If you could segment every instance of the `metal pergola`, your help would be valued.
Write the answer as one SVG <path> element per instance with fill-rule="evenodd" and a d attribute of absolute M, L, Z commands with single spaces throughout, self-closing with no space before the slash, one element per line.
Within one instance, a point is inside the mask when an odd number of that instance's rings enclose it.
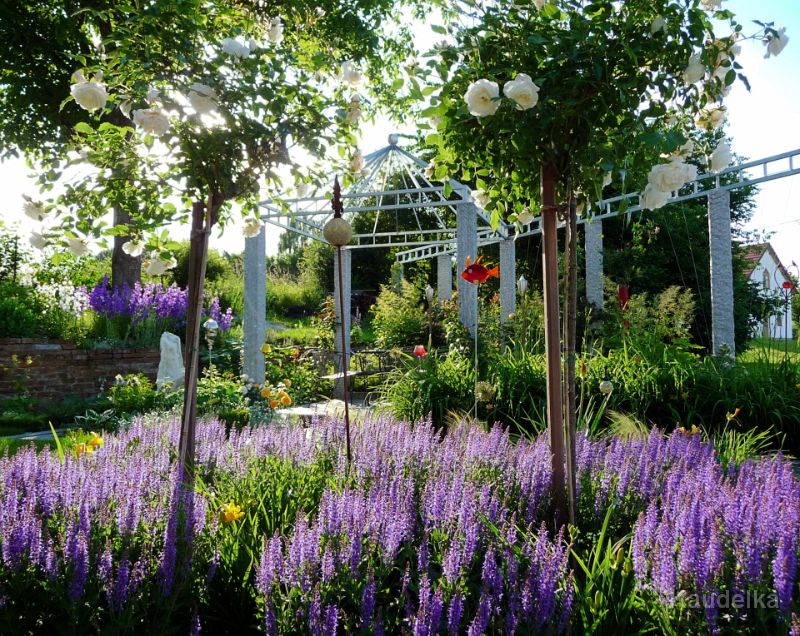
<path fill-rule="evenodd" d="M 361 176 L 342 196 L 344 207 L 344 217 L 354 226 L 371 226 L 371 230 L 355 232 L 348 249 L 410 247 L 455 244 L 457 231 L 456 220 L 458 212 L 468 205 L 477 217 L 477 228 L 479 239 L 493 237 L 502 238 L 508 236 L 508 227 L 503 223 L 496 231 L 492 229 L 488 214 L 473 201 L 470 188 L 452 179 L 446 185 L 427 177 L 428 164 L 399 146 L 399 136 L 392 134 L 387 146 L 366 156 Z M 315 196 L 282 199 L 280 204 L 268 201 L 261 202 L 263 221 L 313 240 L 324 241 L 321 230 L 333 214 L 328 196 Z M 393 221 L 397 227 L 390 230 L 384 228 Z M 405 223 L 399 224 L 401 214 Z"/>

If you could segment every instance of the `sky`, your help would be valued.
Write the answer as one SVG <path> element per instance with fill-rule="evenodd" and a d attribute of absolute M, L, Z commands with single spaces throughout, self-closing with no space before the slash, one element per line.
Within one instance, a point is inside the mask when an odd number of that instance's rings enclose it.
<path fill-rule="evenodd" d="M 726 131 L 733 141 L 732 148 L 737 154 L 753 161 L 800 148 L 800 24 L 800 0 L 726 0 L 722 6 L 733 11 L 744 26 L 744 33 L 749 36 L 759 30 L 752 20 L 774 21 L 776 29 L 784 25 L 790 42 L 777 58 L 764 59 L 764 45 L 752 40 L 743 43 L 741 55 L 737 59 L 742 65 L 753 90 L 749 93 L 738 80 L 726 102 L 728 109 L 728 124 Z M 800 175 L 762 184 L 756 198 L 757 208 L 748 229 L 772 233 L 770 240 L 785 265 L 800 261 L 800 188 Z M 37 188 L 22 160 L 11 160 L 0 163 L 0 183 L 3 193 L 2 219 L 7 223 L 18 223 L 24 235 L 38 226 L 22 214 L 22 195 L 27 194 L 37 199 Z M 363 124 L 360 137 L 362 151 L 366 154 L 385 145 L 389 134 L 393 132 L 414 132 L 407 126 L 399 126 L 384 116 L 374 122 Z M 230 252 L 240 252 L 244 244 L 239 227 L 228 227 L 221 239 L 215 232 L 210 246 Z M 267 252 L 273 254 L 277 252 L 279 229 L 267 225 Z M 420 26 L 417 40 L 428 44 L 441 38 Z M 188 238 L 188 228 L 174 228 L 173 237 Z M 726 29 L 720 28 L 717 35 L 726 35 Z"/>

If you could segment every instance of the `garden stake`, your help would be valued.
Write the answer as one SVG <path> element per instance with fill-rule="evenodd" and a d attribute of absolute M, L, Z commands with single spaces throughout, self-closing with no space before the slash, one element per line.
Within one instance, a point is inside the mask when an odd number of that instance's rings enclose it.
<path fill-rule="evenodd" d="M 346 340 L 346 317 L 344 313 L 344 293 L 341 248 L 350 241 L 352 234 L 352 229 L 347 221 L 342 218 L 343 206 L 341 199 L 341 192 L 338 178 L 336 176 L 333 189 L 332 206 L 335 215 L 326 224 L 323 229 L 323 234 L 327 242 L 337 248 L 340 317 L 341 330 L 343 395 L 345 411 L 346 447 L 346 459 L 349 467 L 351 460 L 349 407 L 349 393 L 347 369 L 348 364 Z"/>

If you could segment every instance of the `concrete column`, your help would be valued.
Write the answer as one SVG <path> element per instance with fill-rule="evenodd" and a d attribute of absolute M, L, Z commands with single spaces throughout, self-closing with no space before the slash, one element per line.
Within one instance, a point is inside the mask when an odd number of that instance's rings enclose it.
<path fill-rule="evenodd" d="M 449 254 L 442 254 L 437 256 L 436 260 L 437 266 L 437 290 L 439 303 L 452 298 L 453 280 L 452 256 Z"/>
<path fill-rule="evenodd" d="M 598 309 L 602 309 L 604 305 L 603 264 L 603 249 L 602 220 L 597 220 L 588 219 L 583 225 L 584 229 L 585 249 L 585 279 L 587 303 Z"/>
<path fill-rule="evenodd" d="M 499 243 L 500 293 L 500 318 L 501 322 L 505 323 L 511 313 L 515 312 L 516 306 L 516 279 L 515 256 L 515 242 L 513 238 L 509 238 Z"/>
<path fill-rule="evenodd" d="M 457 248 L 456 273 L 458 288 L 459 316 L 462 323 L 474 338 L 477 319 L 477 285 L 465 281 L 460 274 L 464 270 L 467 256 L 474 262 L 477 257 L 477 215 L 476 206 L 469 201 L 457 205 Z M 469 189 L 465 189 L 461 195 L 466 199 L 470 199 Z"/>
<path fill-rule="evenodd" d="M 244 262 L 244 315 L 243 320 L 244 336 L 243 371 L 256 382 L 261 384 L 264 380 L 265 366 L 265 360 L 261 348 L 264 342 L 266 327 L 266 260 L 265 227 L 262 227 L 258 235 L 254 237 L 245 239 Z"/>
<path fill-rule="evenodd" d="M 339 374 L 342 370 L 342 350 L 346 351 L 346 362 L 349 366 L 350 350 L 351 306 L 351 260 L 352 252 L 344 247 L 341 251 L 343 292 L 344 307 L 340 307 L 339 278 L 339 265 L 336 251 L 334 251 L 334 291 L 336 322 L 335 331 L 335 371 Z M 337 380 L 334 384 L 333 398 L 344 399 L 344 384 L 342 380 Z M 343 319 L 345 323 L 345 342 L 342 344 L 341 323 Z"/>
<path fill-rule="evenodd" d="M 730 205 L 730 194 L 726 191 L 718 191 L 708 194 L 708 209 L 710 252 L 712 324 L 712 348 L 714 356 L 735 356 L 734 312 L 733 293 L 732 252 Z"/>

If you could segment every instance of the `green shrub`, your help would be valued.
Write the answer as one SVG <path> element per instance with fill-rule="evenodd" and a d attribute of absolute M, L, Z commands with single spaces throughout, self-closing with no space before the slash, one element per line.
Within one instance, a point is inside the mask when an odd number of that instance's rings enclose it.
<path fill-rule="evenodd" d="M 140 414 L 152 411 L 156 401 L 156 390 L 154 384 L 144 374 L 138 373 L 124 376 L 118 375 L 114 384 L 110 388 L 108 392 L 113 409 L 117 415 Z"/>
<path fill-rule="evenodd" d="M 428 339 L 426 317 L 421 302 L 421 292 L 405 280 L 401 284 L 401 293 L 398 293 L 388 286 L 383 286 L 375 304 L 372 308 L 373 314 L 372 324 L 378 346 L 385 348 L 413 346 Z"/>
<path fill-rule="evenodd" d="M 291 316 L 296 317 L 312 313 L 322 300 L 323 295 L 320 286 L 304 277 L 298 278 L 283 274 L 275 274 L 269 273 L 267 277 L 267 306 L 270 312 L 280 316 Z"/>
<path fill-rule="evenodd" d="M 45 306 L 35 293 L 33 289 L 14 282 L 2 282 L 0 286 L 0 338 L 29 337 L 45 337 L 47 329 L 41 317 L 45 314 Z"/>

